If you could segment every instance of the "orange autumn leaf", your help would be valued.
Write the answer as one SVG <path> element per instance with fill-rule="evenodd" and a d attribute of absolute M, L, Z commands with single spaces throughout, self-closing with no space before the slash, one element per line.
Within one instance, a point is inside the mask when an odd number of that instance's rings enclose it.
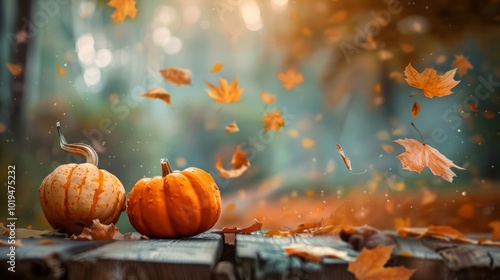
<path fill-rule="evenodd" d="M 375 279 L 404 280 L 408 279 L 415 273 L 416 269 L 409 269 L 402 266 L 398 267 L 385 267 L 385 265 L 389 260 L 394 247 L 395 246 L 380 246 L 371 250 L 364 248 L 356 259 L 355 261 L 349 263 L 347 270 L 354 274 L 357 280 L 377 280 Z"/>
<path fill-rule="evenodd" d="M 191 83 L 191 74 L 189 70 L 174 67 L 170 67 L 168 68 L 160 69 L 160 73 L 163 77 L 165 82 L 169 82 L 176 85 L 176 86 L 185 85 L 190 85 Z"/>
<path fill-rule="evenodd" d="M 286 72 L 282 72 L 278 74 L 278 79 L 282 82 L 282 86 L 288 90 L 290 90 L 299 84 L 302 83 L 303 79 L 303 75 L 302 73 L 298 73 L 294 68 L 289 68 Z"/>
<path fill-rule="evenodd" d="M 289 256 L 296 256 L 301 258 L 307 260 L 315 262 L 321 262 L 322 259 L 326 257 L 331 258 L 336 258 L 341 259 L 347 261 L 351 261 L 354 259 L 349 256 L 347 251 L 338 250 L 330 247 L 322 246 L 316 246 L 308 245 L 297 243 L 293 243 L 284 247 L 285 254 Z"/>
<path fill-rule="evenodd" d="M 313 139 L 307 138 L 303 138 L 302 141 L 302 146 L 306 149 L 312 148 L 315 144 L 315 141 Z"/>
<path fill-rule="evenodd" d="M 472 111 L 477 113 L 478 112 L 479 112 L 478 108 L 476 103 L 469 103 L 467 104 L 468 106 Z"/>
<path fill-rule="evenodd" d="M 246 153 L 240 151 L 239 146 L 238 146 L 233 155 L 231 163 L 232 165 L 232 169 L 228 170 L 227 170 L 222 167 L 221 160 L 220 156 L 219 155 L 216 163 L 216 167 L 219 172 L 220 172 L 220 176 L 224 178 L 235 178 L 240 176 L 249 168 L 250 164 L 250 163 L 246 158 Z"/>
<path fill-rule="evenodd" d="M 236 77 L 228 86 L 228 81 L 222 78 L 219 78 L 219 87 L 216 86 L 210 83 L 205 81 L 205 82 L 210 89 L 206 89 L 207 94 L 214 99 L 214 101 L 222 103 L 232 103 L 240 100 L 240 96 L 245 90 L 238 88 L 238 81 Z"/>
<path fill-rule="evenodd" d="M 274 229 L 266 232 L 263 234 L 267 237 L 288 237 L 292 234 L 288 231 L 283 231 L 278 229 Z"/>
<path fill-rule="evenodd" d="M 421 89 L 424 95 L 429 98 L 436 97 L 441 97 L 449 95 L 452 93 L 451 89 L 457 85 L 461 81 L 457 81 L 453 79 L 457 69 L 456 68 L 449 71 L 442 75 L 438 75 L 435 69 L 431 68 L 426 68 L 422 73 L 418 73 L 417 70 L 412 67 L 409 63 L 404 72 L 406 76 L 406 80 L 409 85 L 416 88 Z"/>
<path fill-rule="evenodd" d="M 63 69 L 60 65 L 57 65 L 56 68 L 58 75 L 63 76 L 65 76 L 67 73 L 67 71 Z"/>
<path fill-rule="evenodd" d="M 352 169 L 350 158 L 346 157 L 342 148 L 339 144 L 336 144 L 336 149 L 337 147 L 338 152 L 342 159 L 346 167 L 350 172 Z"/>
<path fill-rule="evenodd" d="M 460 77 L 464 76 L 467 72 L 469 69 L 473 69 L 473 67 L 467 58 L 466 58 L 462 55 L 457 55 L 456 54 L 455 59 L 452 64 L 452 67 L 457 68 L 458 68 L 458 73 Z"/>
<path fill-rule="evenodd" d="M 258 231 L 262 229 L 262 227 L 263 223 L 259 222 L 258 220 L 254 219 L 253 223 L 249 226 L 244 228 L 234 227 L 225 227 L 223 228 L 219 231 L 214 231 L 214 233 L 227 233 L 246 234 L 250 234 L 254 232 L 254 231 Z"/>
<path fill-rule="evenodd" d="M 172 107 L 171 103 L 171 99 L 170 95 L 165 89 L 161 88 L 153 88 L 151 89 L 145 93 L 142 94 L 142 96 L 153 99 L 159 99 L 165 102 L 171 107 Z"/>
<path fill-rule="evenodd" d="M 489 223 L 488 226 L 493 229 L 493 231 L 491 235 L 492 236 L 491 239 L 495 241 L 500 241 L 500 220 L 496 220 Z"/>
<path fill-rule="evenodd" d="M 19 64 L 13 64 L 7 63 L 6 65 L 8 69 L 8 70 L 13 76 L 17 76 L 21 74 L 23 70 L 22 66 Z"/>
<path fill-rule="evenodd" d="M 111 17 L 113 21 L 113 24 L 119 23 L 124 21 L 126 16 L 128 16 L 133 19 L 135 18 L 137 11 L 135 7 L 136 3 L 136 1 L 132 0 L 110 0 L 107 5 L 112 7 L 116 9 L 115 10 Z"/>
<path fill-rule="evenodd" d="M 260 95 L 260 98 L 264 104 L 268 105 L 272 105 L 275 101 L 276 100 L 276 96 L 266 91 L 262 91 Z"/>
<path fill-rule="evenodd" d="M 215 73 L 220 71 L 223 67 L 224 66 L 220 63 L 215 63 L 217 64 L 214 64 L 210 72 L 211 73 Z"/>
<path fill-rule="evenodd" d="M 82 232 L 82 233 L 77 236 L 73 234 L 70 238 L 72 240 L 119 240 L 123 239 L 123 235 L 119 231 L 117 227 L 112 223 L 108 225 L 104 225 L 100 223 L 99 219 L 95 219 L 90 227 L 85 227 Z"/>
<path fill-rule="evenodd" d="M 391 145 L 385 144 L 381 144 L 382 147 L 386 153 L 393 153 L 394 151 L 394 147 Z"/>
<path fill-rule="evenodd" d="M 237 126 L 236 122 L 232 122 L 225 127 L 225 131 L 227 134 L 234 133 L 239 131 L 239 127 Z"/>
<path fill-rule="evenodd" d="M 414 119 L 419 113 L 421 109 L 421 107 L 419 103 L 415 102 L 414 102 L 412 107 L 411 114 Z"/>
<path fill-rule="evenodd" d="M 270 130 L 274 130 L 272 131 L 277 132 L 281 129 L 280 128 L 285 126 L 285 121 L 283 117 L 282 118 L 282 113 L 277 109 L 276 109 L 272 112 L 266 113 L 266 114 L 262 120 L 264 124 L 264 131 L 267 132 Z"/>
<path fill-rule="evenodd" d="M 427 144 L 424 144 L 416 140 L 407 138 L 403 139 L 398 139 L 393 141 L 405 147 L 405 151 L 396 157 L 401 161 L 404 169 L 420 173 L 427 165 L 433 174 L 441 177 L 445 180 L 451 183 L 456 175 L 451 169 L 452 167 L 463 170 L 465 169 L 455 164 L 444 156 L 439 151 Z"/>
<path fill-rule="evenodd" d="M 427 237 L 431 237 L 439 239 L 446 241 L 457 241 L 470 244 L 477 244 L 478 242 L 474 240 L 467 238 L 464 234 L 457 230 L 451 227 L 447 226 L 434 226 L 432 225 L 426 228 L 398 228 L 397 232 L 400 236 L 404 237 L 411 236 L 415 236 L 418 238 Z"/>

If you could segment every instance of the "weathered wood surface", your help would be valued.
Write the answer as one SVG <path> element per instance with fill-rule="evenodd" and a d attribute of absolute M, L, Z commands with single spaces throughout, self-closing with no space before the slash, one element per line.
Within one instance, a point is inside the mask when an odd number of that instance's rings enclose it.
<path fill-rule="evenodd" d="M 342 241 L 339 237 L 335 236 L 295 237 L 265 237 L 261 235 L 253 234 L 255 235 L 236 235 L 236 254 L 235 259 L 237 272 L 241 279 L 330 279 L 349 280 L 354 279 L 353 275 L 347 271 L 347 262 L 343 260 L 331 258 L 326 258 L 320 263 L 316 263 L 304 260 L 294 256 L 288 257 L 284 252 L 283 247 L 294 243 L 298 243 L 315 246 L 327 246 L 346 251 L 354 258 L 359 254 L 350 248 L 350 245 Z"/>
<path fill-rule="evenodd" d="M 69 270 L 68 279 L 72 280 L 103 279 L 174 279 L 179 280 L 210 279 L 212 270 L 220 259 L 224 245 L 223 236 L 217 234 L 205 233 L 191 238 L 171 240 L 167 239 L 133 240 L 115 242 L 91 251 L 74 256 L 70 261 L 68 266 Z"/>
<path fill-rule="evenodd" d="M 64 279 L 67 275 L 67 263 L 71 257 L 76 254 L 102 246 L 109 243 L 109 241 L 74 241 L 61 238 L 43 238 L 44 241 L 50 240 L 54 244 L 42 245 L 38 243 L 43 239 L 19 239 L 23 245 L 15 248 L 15 272 L 8 271 L 9 264 L 7 263 L 9 256 L 10 247 L 6 246 L 0 246 L 0 279 L 4 280 L 9 279 L 18 279 L 22 280 L 29 279 Z M 1 240 L 8 240 L 2 237 Z"/>

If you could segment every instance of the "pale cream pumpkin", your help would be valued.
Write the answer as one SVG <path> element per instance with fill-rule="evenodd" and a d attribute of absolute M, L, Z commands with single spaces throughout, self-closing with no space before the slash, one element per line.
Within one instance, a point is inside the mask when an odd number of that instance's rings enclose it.
<path fill-rule="evenodd" d="M 41 206 L 47 220 L 52 227 L 68 234 L 79 234 L 87 226 L 91 226 L 93 219 L 99 219 L 102 224 L 116 223 L 121 213 L 125 208 L 126 197 L 125 190 L 121 182 L 112 174 L 107 171 L 97 167 L 98 161 L 97 154 L 93 148 L 83 143 L 73 144 L 68 144 L 62 134 L 59 121 L 57 125 L 61 147 L 67 152 L 85 157 L 88 162 L 80 164 L 65 164 L 58 167 L 43 180 L 39 188 L 39 194 Z"/>

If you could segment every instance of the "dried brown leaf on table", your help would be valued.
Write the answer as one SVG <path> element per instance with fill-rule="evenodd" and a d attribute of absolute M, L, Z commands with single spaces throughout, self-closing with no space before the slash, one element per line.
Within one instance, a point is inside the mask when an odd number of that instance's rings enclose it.
<path fill-rule="evenodd" d="M 281 112 L 277 109 L 276 109 L 272 112 L 266 113 L 266 114 L 262 120 L 264 124 L 264 131 L 267 132 L 270 130 L 274 130 L 272 131 L 277 132 L 281 129 L 280 128 L 285 126 L 285 121 L 283 117 Z"/>
<path fill-rule="evenodd" d="M 221 160 L 220 156 L 218 156 L 216 164 L 216 168 L 220 173 L 221 177 L 226 178 L 235 178 L 240 176 L 250 167 L 250 163 L 246 158 L 246 153 L 242 152 L 238 146 L 235 151 L 233 155 L 231 163 L 232 163 L 232 169 L 228 170 L 227 170 L 222 167 Z"/>
<path fill-rule="evenodd" d="M 232 122 L 225 127 L 225 131 L 227 134 L 234 133 L 239 131 L 239 127 L 237 126 L 236 122 Z"/>
<path fill-rule="evenodd" d="M 411 114 L 414 119 L 420 112 L 421 108 L 421 107 L 419 103 L 415 102 L 414 102 L 411 110 Z"/>
<path fill-rule="evenodd" d="M 457 175 L 451 170 L 452 167 L 463 170 L 463 168 L 455 164 L 444 156 L 439 151 L 427 144 L 423 144 L 417 140 L 405 138 L 406 139 L 398 139 L 393 141 L 405 147 L 405 152 L 404 152 L 396 157 L 401 161 L 404 170 L 417 171 L 419 174 L 427 165 L 433 174 L 441 177 L 448 182 L 453 182 L 453 177 Z"/>
<path fill-rule="evenodd" d="M 408 269 L 403 266 L 395 267 L 385 267 L 385 265 L 389 260 L 394 247 L 395 246 L 380 246 L 371 250 L 364 248 L 355 260 L 349 263 L 347 270 L 354 274 L 357 280 L 374 280 L 378 279 L 395 280 L 409 280 L 411 276 L 415 273 L 416 269 Z"/>
<path fill-rule="evenodd" d="M 446 96 L 452 94 L 451 89 L 457 85 L 460 81 L 453 80 L 453 78 L 457 70 L 456 68 L 449 71 L 442 75 L 438 75 L 435 69 L 431 68 L 426 68 L 422 73 L 418 73 L 416 69 L 413 68 L 409 63 L 404 72 L 406 76 L 406 80 L 409 85 L 416 88 L 421 89 L 424 95 L 429 98 L 436 97 L 441 97 Z"/>
<path fill-rule="evenodd" d="M 116 9 L 115 10 L 111 17 L 113 21 L 113 24 L 119 23 L 124 21 L 126 16 L 128 16 L 132 19 L 134 19 L 138 10 L 135 8 L 136 2 L 137 1 L 131 0 L 110 0 L 107 5 L 112 7 Z"/>
<path fill-rule="evenodd" d="M 469 69 L 473 69 L 473 67 L 469 60 L 462 55 L 457 55 L 456 54 L 455 59 L 452 64 L 452 67 L 457 68 L 458 68 L 458 73 L 460 77 L 464 76 L 467 72 Z"/>
<path fill-rule="evenodd" d="M 225 227 L 223 228 L 219 231 L 214 231 L 214 233 L 229 233 L 246 234 L 250 234 L 256 231 L 258 231 L 262 229 L 263 223 L 259 222 L 258 220 L 254 219 L 253 223 L 249 226 L 244 228 L 234 227 Z"/>
<path fill-rule="evenodd" d="M 15 232 L 16 234 L 16 238 L 41 238 L 47 235 L 57 234 L 57 230 L 36 230 L 25 228 L 16 228 Z M 7 236 L 11 235 L 10 234 L 10 230 L 7 224 L 7 228 L 3 223 L 0 222 L 0 235 Z"/>
<path fill-rule="evenodd" d="M 65 70 L 58 64 L 56 67 L 57 72 L 59 76 L 65 76 L 67 73 L 67 71 Z"/>
<path fill-rule="evenodd" d="M 73 235 L 68 239 L 75 240 L 123 240 L 124 236 L 120 233 L 117 227 L 112 223 L 108 225 L 104 225 L 100 223 L 99 219 L 95 219 L 92 224 L 90 228 L 86 226 L 83 230 L 82 233 L 77 236 Z"/>
<path fill-rule="evenodd" d="M 224 66 L 220 63 L 216 63 L 216 65 L 215 63 L 211 69 L 210 73 L 215 73 L 220 71 L 223 67 Z"/>
<path fill-rule="evenodd" d="M 457 230 L 451 227 L 447 226 L 436 226 L 432 225 L 426 228 L 413 228 L 409 227 L 405 228 L 398 228 L 397 231 L 400 236 L 404 237 L 413 236 L 418 238 L 427 237 L 431 237 L 439 239 L 446 241 L 457 241 L 465 243 L 473 244 L 477 244 L 477 241 L 467 238 L 464 234 Z"/>
<path fill-rule="evenodd" d="M 212 99 L 216 102 L 223 103 L 231 103 L 239 101 L 242 93 L 244 92 L 244 89 L 238 88 L 238 81 L 236 77 L 229 86 L 228 81 L 222 78 L 219 78 L 219 87 L 216 86 L 210 83 L 205 81 L 206 85 L 210 88 L 205 90 Z"/>
<path fill-rule="evenodd" d="M 142 96 L 153 99 L 159 99 L 163 101 L 169 105 L 171 107 L 172 107 L 171 102 L 171 97 L 170 95 L 165 89 L 161 88 L 153 88 L 142 94 Z"/>
<path fill-rule="evenodd" d="M 277 75 L 279 80 L 282 82 L 282 86 L 288 90 L 290 90 L 299 84 L 303 82 L 303 75 L 302 73 L 298 73 L 294 68 L 289 68 L 286 72 L 282 72 Z"/>
<path fill-rule="evenodd" d="M 297 256 L 304 259 L 315 262 L 320 262 L 324 258 L 336 258 L 341 259 L 347 261 L 351 261 L 354 259 L 349 256 L 347 251 L 338 250 L 330 247 L 322 246 L 316 246 L 308 245 L 297 243 L 293 243 L 283 248 L 287 256 Z"/>
<path fill-rule="evenodd" d="M 272 229 L 274 230 L 270 230 L 264 233 L 265 236 L 270 237 L 287 237 L 291 236 L 291 235 L 290 231 L 284 231 L 277 229 Z"/>
<path fill-rule="evenodd" d="M 160 73 L 164 79 L 164 81 L 169 82 L 177 86 L 186 85 L 191 85 L 191 74 L 189 70 L 175 67 L 168 67 L 170 68 L 165 68 L 160 70 Z"/>
<path fill-rule="evenodd" d="M 268 105 L 272 105 L 275 101 L 276 100 L 276 96 L 266 91 L 262 91 L 260 95 L 260 98 L 264 104 Z"/>
<path fill-rule="evenodd" d="M 7 63 L 6 65 L 8 70 L 13 76 L 17 76 L 21 74 L 23 70 L 23 67 L 19 64 L 13 64 Z"/>

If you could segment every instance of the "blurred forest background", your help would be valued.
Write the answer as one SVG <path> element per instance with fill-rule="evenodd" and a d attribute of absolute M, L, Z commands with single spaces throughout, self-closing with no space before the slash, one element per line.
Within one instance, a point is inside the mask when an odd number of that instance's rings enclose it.
<path fill-rule="evenodd" d="M 20 0 L 0 2 L 0 171 L 4 190 L 8 165 L 16 165 L 18 226 L 32 224 L 38 228 L 49 228 L 38 202 L 38 187 L 42 180 L 59 165 L 83 160 L 64 153 L 59 146 L 55 124 L 60 120 L 67 141 L 89 143 L 99 152 L 101 167 L 116 175 L 128 191 L 139 178 L 160 175 L 159 158 L 168 158 L 176 170 L 195 165 L 213 174 L 223 194 L 223 214 L 217 226 L 249 224 L 254 217 L 260 219 L 266 227 L 293 227 L 300 223 L 333 215 L 339 222 L 357 225 L 366 223 L 383 228 L 393 228 L 395 218 L 409 218 L 414 226 L 434 224 L 451 225 L 465 231 L 488 231 L 487 223 L 500 216 L 500 53 L 500 4 L 498 0 L 381 1 L 315 0 L 239 0 L 137 1 L 137 16 L 113 25 L 110 15 L 115 11 L 103 0 Z M 425 170 L 420 174 L 403 170 L 396 156 L 405 149 L 391 141 L 400 138 L 420 139 L 410 122 L 415 123 L 428 143 L 465 170 L 454 170 L 458 175 L 451 184 Z M 455 76 L 460 82 L 448 97 L 428 99 L 413 88 L 404 81 L 403 71 L 410 62 L 419 72 L 432 67 L 440 73 L 450 70 L 457 55 L 468 57 L 473 67 L 463 77 Z M 217 84 L 219 76 L 230 81 L 237 77 L 240 87 L 245 89 L 241 101 L 223 106 L 207 96 L 205 80 Z M 227 164 L 238 144 L 245 147 L 252 166 L 240 178 L 224 179 L 219 176 L 214 164 L 219 154 Z M 168 67 L 190 69 L 193 85 L 177 87 L 162 80 L 159 70 Z M 276 108 L 285 114 L 285 127 L 278 132 L 263 132 L 262 117 Z M 291 91 L 284 89 L 276 75 L 292 67 L 304 75 L 304 81 Z M 159 100 L 146 99 L 140 95 L 153 87 L 162 87 L 171 93 L 173 109 Z M 335 148 L 337 143 L 342 145 L 356 172 L 368 170 L 360 175 L 349 174 Z M 259 99 L 262 90 L 276 95 L 276 103 L 267 106 Z M 0 219 L 6 217 L 6 191 L 0 191 Z M 118 223 L 122 232 L 133 230 L 124 213 Z M 223 128 L 235 120 L 241 131 L 227 135 Z M 415 100 L 423 107 L 419 116 L 411 118 L 411 106 Z M 8 71 L 6 64 L 19 64 L 24 69 L 17 76 Z M 209 73 L 215 62 L 224 66 L 219 73 Z M 478 108 L 477 113 L 470 108 L 470 102 Z M 67 73 L 62 77 L 57 66 Z"/>

